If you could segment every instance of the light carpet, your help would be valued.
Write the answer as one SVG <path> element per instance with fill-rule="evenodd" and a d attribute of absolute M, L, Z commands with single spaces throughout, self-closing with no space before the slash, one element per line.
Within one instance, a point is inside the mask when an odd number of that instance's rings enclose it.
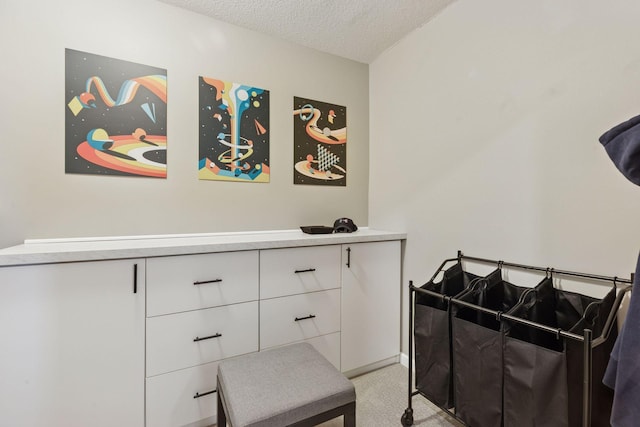
<path fill-rule="evenodd" d="M 401 418 L 408 405 L 408 392 L 407 388 L 408 376 L 408 369 L 400 364 L 395 364 L 351 379 L 355 387 L 357 399 L 356 403 L 357 409 L 356 417 L 358 427 L 384 427 L 401 426 Z M 459 427 L 463 425 L 420 395 L 415 395 L 412 399 L 414 426 Z M 342 427 L 342 417 L 321 424 L 322 427 Z"/>

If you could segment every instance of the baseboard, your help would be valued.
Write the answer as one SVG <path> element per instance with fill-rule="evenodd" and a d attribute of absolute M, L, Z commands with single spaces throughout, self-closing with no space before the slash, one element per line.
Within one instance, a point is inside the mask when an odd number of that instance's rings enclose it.
<path fill-rule="evenodd" d="M 359 368 L 344 372 L 343 373 L 346 377 L 351 378 L 373 371 L 392 364 L 398 363 L 400 355 L 398 355 L 390 358 L 379 361 Z"/>
<path fill-rule="evenodd" d="M 408 355 L 404 353 L 400 353 L 400 364 L 408 369 L 409 365 L 408 361 L 409 363 Z"/>

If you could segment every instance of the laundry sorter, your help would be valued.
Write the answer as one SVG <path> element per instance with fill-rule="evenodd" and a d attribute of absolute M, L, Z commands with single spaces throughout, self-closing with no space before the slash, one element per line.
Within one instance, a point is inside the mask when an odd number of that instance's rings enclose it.
<path fill-rule="evenodd" d="M 466 425 L 482 427 L 523 427 L 530 426 L 575 427 L 608 426 L 613 391 L 600 383 L 617 335 L 616 315 L 626 292 L 631 289 L 632 280 L 470 257 L 458 252 L 458 256 L 444 261 L 428 282 L 419 287 L 409 284 L 409 355 L 408 406 L 401 418 L 402 426 L 413 425 L 412 397 L 420 394 Z M 613 285 L 603 298 L 597 298 L 554 287 L 554 279 L 562 276 L 592 283 L 609 283 Z M 533 286 L 520 286 L 504 279 L 503 268 L 529 270 L 541 274 L 539 282 Z M 488 274 L 473 274 L 462 266 L 468 263 L 494 264 L 496 268 Z M 415 385 L 413 380 L 415 363 Z"/>

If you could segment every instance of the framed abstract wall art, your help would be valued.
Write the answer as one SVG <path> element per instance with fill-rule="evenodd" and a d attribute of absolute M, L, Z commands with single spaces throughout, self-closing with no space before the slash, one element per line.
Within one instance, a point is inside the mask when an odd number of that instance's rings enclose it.
<path fill-rule="evenodd" d="M 167 139 L 166 134 L 167 111 L 167 72 L 163 69 L 70 49 L 65 49 L 65 125 L 65 173 L 153 177 L 166 179 Z"/>
<path fill-rule="evenodd" d="M 293 114 L 294 140 L 294 184 L 320 185 L 331 186 L 346 186 L 347 171 L 346 164 L 346 146 L 347 140 L 346 107 L 299 97 L 294 97 Z"/>
<path fill-rule="evenodd" d="M 245 182 L 270 182 L 269 91 L 257 87 L 199 76 L 199 123 L 200 127 L 199 146 L 199 178 L 203 180 L 215 180 Z"/>

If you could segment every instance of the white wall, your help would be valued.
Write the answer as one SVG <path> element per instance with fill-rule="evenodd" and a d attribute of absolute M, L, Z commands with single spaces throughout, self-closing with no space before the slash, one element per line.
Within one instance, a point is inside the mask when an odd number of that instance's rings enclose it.
<path fill-rule="evenodd" d="M 0 248 L 32 238 L 204 232 L 290 228 L 314 224 L 331 225 L 336 217 L 349 216 L 359 225 L 367 225 L 368 169 L 368 66 L 287 43 L 204 17 L 154 0 L 66 0 L 61 2 L 0 0 L 0 72 L 2 113 L 0 117 Z M 167 69 L 168 73 L 168 179 L 64 174 L 64 65 L 65 47 Z M 269 184 L 199 181 L 197 175 L 198 147 L 198 75 L 254 85 L 271 91 L 271 180 Z M 348 106 L 348 187 L 293 186 L 293 95 Z"/>
<path fill-rule="evenodd" d="M 516 2 L 508 0 L 458 0 L 428 24 L 411 34 L 370 65 L 370 185 L 369 226 L 408 232 L 403 275 L 403 287 L 411 280 L 422 285 L 445 258 L 455 257 L 458 248 L 468 255 L 598 274 L 627 277 L 633 271 L 640 243 L 640 189 L 627 181 L 616 169 L 597 140 L 609 128 L 640 113 L 640 3 L 629 0 L 609 2 L 590 0 Z M 407 351 L 406 291 L 404 297 L 403 352 Z"/>

